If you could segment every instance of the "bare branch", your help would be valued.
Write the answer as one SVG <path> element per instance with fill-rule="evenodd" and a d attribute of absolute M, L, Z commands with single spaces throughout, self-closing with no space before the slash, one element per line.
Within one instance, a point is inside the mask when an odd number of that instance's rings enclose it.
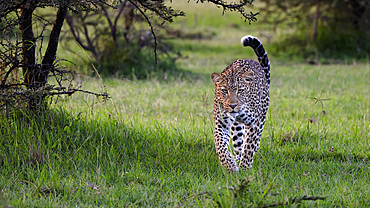
<path fill-rule="evenodd" d="M 80 37 L 76 31 L 75 32 L 74 25 L 72 20 L 72 16 L 68 15 L 66 17 L 66 21 L 68 24 L 70 28 L 70 30 L 74 38 L 81 47 L 85 50 L 89 50 L 88 46 L 84 45 L 82 42 Z"/>
<path fill-rule="evenodd" d="M 47 96 L 62 95 L 69 95 L 69 96 L 77 92 L 81 92 L 87 94 L 89 94 L 97 96 L 106 98 L 110 98 L 109 94 L 107 93 L 97 93 L 89 91 L 77 89 L 71 89 L 67 91 L 52 92 L 44 94 Z M 58 88 L 53 89 L 56 90 L 58 90 Z"/>
<path fill-rule="evenodd" d="M 155 60 L 156 65 L 157 63 L 157 41 L 155 33 L 152 25 L 151 22 L 147 16 L 141 9 L 140 7 L 131 0 L 128 0 L 129 2 L 135 6 L 144 17 L 146 20 L 151 29 L 151 32 L 154 39 L 154 48 Z"/>

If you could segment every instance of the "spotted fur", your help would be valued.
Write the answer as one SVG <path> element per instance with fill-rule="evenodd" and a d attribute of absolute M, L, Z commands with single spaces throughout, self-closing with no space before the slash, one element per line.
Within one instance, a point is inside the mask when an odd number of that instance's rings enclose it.
<path fill-rule="evenodd" d="M 214 140 L 218 157 L 222 165 L 230 172 L 238 171 L 240 168 L 244 170 L 251 167 L 254 159 L 254 156 L 260 144 L 260 140 L 266 118 L 269 102 L 270 64 L 265 50 L 260 40 L 252 36 L 246 36 L 241 39 L 242 46 L 249 46 L 253 48 L 258 58 L 259 62 L 247 59 L 240 59 L 234 62 L 225 69 L 220 75 L 212 72 L 211 77 L 216 87 L 215 90 L 214 109 L 213 113 L 214 117 Z M 230 138 L 232 138 L 232 143 L 234 155 L 228 149 Z"/>

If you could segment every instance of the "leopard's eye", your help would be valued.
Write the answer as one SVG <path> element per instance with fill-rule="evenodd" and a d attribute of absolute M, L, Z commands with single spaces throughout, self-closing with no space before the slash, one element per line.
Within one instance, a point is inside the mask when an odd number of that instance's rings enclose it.
<path fill-rule="evenodd" d="M 244 92 L 244 89 L 238 89 L 238 94 L 239 94 Z"/>
<path fill-rule="evenodd" d="M 226 89 L 222 89 L 222 92 L 226 94 L 228 93 L 228 90 Z"/>

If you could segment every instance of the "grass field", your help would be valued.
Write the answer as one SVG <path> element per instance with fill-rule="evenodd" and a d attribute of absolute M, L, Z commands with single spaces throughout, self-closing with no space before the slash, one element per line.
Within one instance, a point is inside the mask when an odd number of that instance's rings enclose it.
<path fill-rule="evenodd" d="M 59 98 L 57 102 L 53 102 L 47 112 L 36 115 L 23 112 L 16 113 L 8 120 L 0 119 L 0 204 L 4 207 L 70 207 L 240 207 L 296 206 L 309 207 L 370 207 L 370 67 L 369 63 L 342 65 L 311 65 L 284 63 L 272 57 L 270 96 L 271 100 L 268 116 L 260 147 L 253 166 L 250 170 L 236 174 L 225 173 L 218 160 L 212 137 L 213 121 L 212 114 L 214 86 L 209 75 L 213 72 L 220 72 L 233 61 L 239 58 L 256 58 L 252 50 L 241 47 L 239 41 L 242 36 L 248 34 L 264 34 L 269 28 L 265 25 L 230 27 L 229 22 L 240 20 L 237 15 L 221 17 L 221 10 L 209 19 L 202 19 L 202 14 L 211 12 L 198 13 L 198 18 L 206 22 L 198 21 L 197 30 L 214 32 L 215 36 L 211 39 L 174 41 L 174 44 L 189 58 L 178 60 L 183 73 L 145 80 L 127 80 L 111 78 L 81 78 L 83 88 L 98 91 L 103 85 L 112 98 L 104 103 L 91 96 L 79 94 Z M 188 19 L 179 20 L 175 26 L 187 25 L 185 29 L 192 30 L 193 24 L 191 20 L 194 10 L 189 10 Z M 221 21 L 214 25 L 208 23 L 214 17 Z M 265 43 L 268 52 L 268 39 L 261 38 Z M 199 12 L 209 9 L 201 6 Z M 71 55 L 71 59 L 79 59 Z"/>

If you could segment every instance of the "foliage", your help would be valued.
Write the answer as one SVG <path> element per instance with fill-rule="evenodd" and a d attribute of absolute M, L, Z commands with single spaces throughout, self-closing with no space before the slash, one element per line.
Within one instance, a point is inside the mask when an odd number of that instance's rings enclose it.
<path fill-rule="evenodd" d="M 266 21 L 267 19 L 276 25 L 275 27 L 284 22 L 308 24 L 311 28 L 313 37 L 317 35 L 316 31 L 318 22 L 325 26 L 337 28 L 340 26 L 344 29 L 352 28 L 358 31 L 367 32 L 370 30 L 369 26 L 370 18 L 368 12 L 370 8 L 370 3 L 365 0 L 355 0 L 351 1 L 341 0 L 330 0 L 326 1 L 318 0 L 310 0 L 304 1 L 292 0 L 286 1 L 262 0 L 265 3 L 261 7 L 262 11 L 272 13 L 268 16 L 264 16 Z"/>
<path fill-rule="evenodd" d="M 169 29 L 163 23 L 159 24 L 159 20 L 166 21 L 173 21 L 173 17 L 183 15 L 183 12 L 175 12 L 173 9 L 169 8 L 167 13 L 157 18 L 153 14 L 139 13 L 135 12 L 137 4 L 127 0 L 118 5 L 116 10 L 103 4 L 99 4 L 100 10 L 82 12 L 75 14 L 68 14 L 66 19 L 70 29 L 66 32 L 72 34 L 72 38 L 85 50 L 89 51 L 94 58 L 93 65 L 99 71 L 101 75 L 111 75 L 129 78 L 138 78 L 140 79 L 147 78 L 152 71 L 161 72 L 169 71 L 174 68 L 174 61 L 181 55 L 173 49 L 169 43 L 163 41 L 165 38 L 162 31 Z M 142 23 L 147 15 L 153 16 L 148 24 L 157 26 L 156 33 L 146 28 L 142 29 Z M 152 10 L 158 10 L 163 9 L 164 4 L 153 4 Z M 157 56 L 162 57 L 158 63 Z M 149 50 L 154 48 L 154 52 Z M 116 27 L 123 25 L 123 27 Z"/>
<path fill-rule="evenodd" d="M 165 24 L 172 22 L 175 17 L 186 15 L 182 10 L 175 10 L 170 6 L 166 6 L 165 1 L 144 1 L 126 0 L 117 5 L 115 10 L 101 3 L 99 5 L 100 10 L 82 12 L 74 14 L 69 14 L 66 19 L 70 29 L 69 31 L 78 44 L 85 50 L 89 51 L 94 58 L 93 64 L 96 69 L 103 74 L 108 74 L 124 76 L 126 78 L 137 78 L 141 79 L 146 78 L 154 71 L 157 73 L 165 73 L 176 69 L 175 61 L 180 57 L 180 53 L 174 50 L 167 40 L 169 35 L 173 31 Z M 256 14 L 251 13 L 247 14 L 244 7 L 252 3 L 252 1 L 242 1 L 238 3 L 228 3 L 224 1 L 216 0 L 210 2 L 221 7 L 226 11 L 237 11 L 249 22 L 256 20 Z M 152 57 L 149 53 L 149 49 L 154 50 L 154 60 L 157 65 L 153 65 Z M 123 25 L 124 27 L 118 29 L 116 25 Z M 143 27 L 146 23 L 150 27 Z"/>
<path fill-rule="evenodd" d="M 119 49 L 113 46 L 108 49 L 104 51 L 104 55 L 99 63 L 94 64 L 97 69 L 101 72 L 101 75 L 109 76 L 120 77 L 131 79 L 145 79 L 157 77 L 162 77 L 166 74 L 170 74 L 181 73 L 181 69 L 180 71 L 175 63 L 175 62 L 179 56 L 179 52 L 166 51 L 166 53 L 158 53 L 158 60 L 156 64 L 155 58 L 156 58 L 151 48 L 145 47 L 141 49 L 138 49 L 139 46 L 133 44 L 129 48 Z M 168 43 L 161 44 L 160 42 L 160 48 L 165 48 L 162 46 L 167 46 Z M 165 47 L 167 51 L 169 47 Z"/>
<path fill-rule="evenodd" d="M 264 20 L 274 25 L 276 31 L 284 34 L 279 36 L 276 49 L 273 53 L 287 54 L 288 56 L 298 53 L 307 61 L 312 63 L 323 62 L 333 59 L 360 58 L 365 59 L 369 56 L 370 46 L 369 42 L 370 22 L 370 3 L 366 0 L 356 0 L 352 1 L 340 0 L 341 1 L 333 0 L 328 1 L 316 0 L 300 1 L 296 0 L 282 1 L 277 1 L 263 0 L 264 3 L 259 6 L 263 14 L 271 14 L 264 16 Z M 293 45 L 293 49 L 286 48 Z"/>
<path fill-rule="evenodd" d="M 344 63 L 346 64 L 358 61 L 367 62 L 370 54 L 369 53 L 370 49 L 369 38 L 366 34 L 357 32 L 352 30 L 348 30 L 344 33 L 340 28 L 329 30 L 327 27 L 319 26 L 316 42 L 310 38 L 310 33 L 303 29 L 292 34 L 284 35 L 280 35 L 278 40 L 270 44 L 270 53 L 274 56 L 278 57 L 283 61 L 288 62 L 294 60 L 300 62 L 305 62 L 311 64 L 333 64 Z"/>

